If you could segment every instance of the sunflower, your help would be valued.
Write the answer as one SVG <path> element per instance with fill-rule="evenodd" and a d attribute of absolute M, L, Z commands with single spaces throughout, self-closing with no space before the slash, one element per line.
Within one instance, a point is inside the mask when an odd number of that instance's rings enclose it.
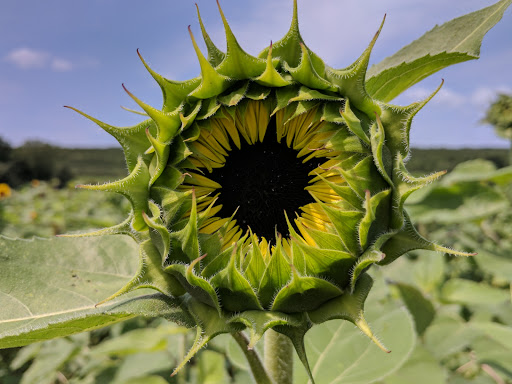
<path fill-rule="evenodd" d="M 413 117 L 430 99 L 404 107 L 390 105 L 375 99 L 365 89 L 365 76 L 371 51 L 380 32 L 381 26 L 369 46 L 353 64 L 343 69 L 330 68 L 306 46 L 299 32 L 296 0 L 289 33 L 253 58 L 240 47 L 219 6 L 226 33 L 227 53 L 220 52 L 208 36 L 198 11 L 199 22 L 208 51 L 207 58 L 199 49 L 189 26 L 189 32 L 201 67 L 201 76 L 182 82 L 168 80 L 152 70 L 139 53 L 143 64 L 163 90 L 163 109 L 152 108 L 124 88 L 149 118 L 140 124 L 125 128 L 111 126 L 77 110 L 116 138 L 124 149 L 130 176 L 114 183 L 79 186 L 88 189 L 119 192 L 132 203 L 132 212 L 124 223 L 91 234 L 129 234 L 140 244 L 140 268 L 133 280 L 106 301 L 137 288 L 150 287 L 180 301 L 180 315 L 174 314 L 172 318 L 197 330 L 196 342 L 184 361 L 188 360 L 216 334 L 249 330 L 251 348 L 269 328 L 289 337 L 309 372 L 303 344 L 303 336 L 311 326 L 332 319 L 344 319 L 354 323 L 383 349 L 364 320 L 363 305 L 373 281 L 365 272 L 373 264 L 387 264 L 408 251 L 419 248 L 462 254 L 431 243 L 417 233 L 403 207 L 406 199 L 412 192 L 441 176 L 442 172 L 418 179 L 407 172 L 403 161 L 409 154 L 409 133 Z"/>

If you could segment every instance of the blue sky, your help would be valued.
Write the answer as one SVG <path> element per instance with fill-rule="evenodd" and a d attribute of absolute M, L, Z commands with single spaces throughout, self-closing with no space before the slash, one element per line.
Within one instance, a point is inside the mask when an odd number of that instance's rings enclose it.
<path fill-rule="evenodd" d="M 117 146 L 117 142 L 92 123 L 62 105 L 71 105 L 113 125 L 122 126 L 136 124 L 142 117 L 122 110 L 120 106 L 137 107 L 121 88 L 122 82 L 141 99 L 157 107 L 161 105 L 161 92 L 137 57 L 136 48 L 156 71 L 169 78 L 182 81 L 199 74 L 199 67 L 188 36 L 187 26 L 191 25 L 196 37 L 201 36 L 193 0 L 152 0 L 147 2 L 131 0 L 3 0 L 0 16 L 0 136 L 14 145 L 20 145 L 27 139 L 37 139 L 68 147 L 102 147 Z M 414 119 L 411 141 L 417 147 L 507 147 L 507 142 L 495 136 L 491 127 L 478 123 L 497 91 L 512 93 L 512 9 L 508 9 L 502 21 L 484 38 L 480 60 L 462 63 L 439 72 L 414 87 L 393 102 L 405 105 L 422 98 L 436 88 L 444 77 L 446 83 L 440 93 Z M 306 43 L 331 66 L 339 68 L 349 65 L 364 49 L 377 29 L 383 16 L 387 12 L 386 24 L 372 55 L 372 63 L 376 63 L 418 37 L 435 25 L 492 4 L 494 0 L 365 0 L 364 5 L 353 0 L 299 0 L 299 13 L 301 30 Z M 289 28 L 292 0 L 221 0 L 221 4 L 233 30 L 243 48 L 255 55 L 268 44 L 281 38 Z M 225 47 L 223 29 L 214 0 L 197 0 L 208 31 L 219 47 Z"/>

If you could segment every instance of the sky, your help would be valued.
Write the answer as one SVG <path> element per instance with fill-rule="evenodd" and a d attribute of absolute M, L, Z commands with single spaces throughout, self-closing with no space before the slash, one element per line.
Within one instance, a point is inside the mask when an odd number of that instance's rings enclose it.
<path fill-rule="evenodd" d="M 40 140 L 65 147 L 116 147 L 117 142 L 93 123 L 63 106 L 73 106 L 111 125 L 128 126 L 141 122 L 141 116 L 125 111 L 120 106 L 139 109 L 121 87 L 122 83 L 139 98 L 156 107 L 161 107 L 161 91 L 137 57 L 137 48 L 153 69 L 170 79 L 184 80 L 197 76 L 200 70 L 187 30 L 189 24 L 199 42 L 201 34 L 193 0 L 44 0 L 1 0 L 0 29 L 0 136 L 15 147 L 28 140 Z M 415 118 L 411 135 L 412 146 L 425 148 L 508 147 L 508 142 L 495 136 L 492 127 L 480 123 L 486 109 L 499 92 L 512 93 L 512 8 L 506 11 L 502 20 L 484 38 L 480 59 L 458 64 L 436 73 L 392 101 L 396 104 L 405 105 L 423 98 L 445 80 L 442 90 Z M 341 68 L 351 64 L 365 48 L 378 28 L 383 16 L 387 14 L 386 23 L 372 54 L 370 65 L 378 62 L 419 37 L 435 25 L 493 4 L 497 0 L 299 0 L 299 19 L 301 31 L 306 44 L 332 67 Z M 288 31 L 291 17 L 292 0 L 220 0 L 223 10 L 241 46 L 255 56 L 272 41 L 277 41 Z M 215 0 L 196 0 L 208 32 L 218 47 L 225 49 L 224 32 Z"/>

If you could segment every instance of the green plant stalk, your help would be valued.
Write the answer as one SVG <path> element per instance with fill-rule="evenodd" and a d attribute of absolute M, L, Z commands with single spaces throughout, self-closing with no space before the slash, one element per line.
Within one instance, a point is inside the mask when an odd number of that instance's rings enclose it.
<path fill-rule="evenodd" d="M 275 383 L 282 384 L 293 384 L 293 344 L 289 338 L 269 328 L 265 335 L 265 341 L 264 356 L 265 368 Z"/>
<path fill-rule="evenodd" d="M 248 349 L 249 341 L 247 337 L 241 332 L 237 332 L 231 334 L 243 352 L 249 364 L 252 373 L 255 380 L 257 384 L 274 384 L 270 378 L 261 361 L 260 357 L 254 349 Z"/>

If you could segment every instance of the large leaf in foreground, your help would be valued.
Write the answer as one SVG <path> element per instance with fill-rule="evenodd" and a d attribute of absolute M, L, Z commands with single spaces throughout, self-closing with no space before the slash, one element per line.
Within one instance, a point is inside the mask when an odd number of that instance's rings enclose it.
<path fill-rule="evenodd" d="M 512 2 L 512 0 L 502 0 L 494 5 L 452 20 L 440 26 L 436 26 L 421 37 L 403 48 L 396 53 L 370 68 L 367 76 L 368 80 L 366 86 L 371 96 L 383 101 L 388 102 L 416 83 L 438 71 L 448 66 L 469 60 L 479 58 L 481 44 L 484 36 L 502 17 L 504 12 Z"/>
<path fill-rule="evenodd" d="M 130 238 L 121 236 L 109 236 L 94 238 L 69 239 L 65 238 L 22 240 L 9 239 L 0 236 L 0 349 L 24 345 L 34 342 L 67 335 L 108 325 L 143 313 L 158 315 L 177 306 L 161 295 L 143 296 L 136 298 L 125 296 L 123 300 L 95 308 L 95 304 L 116 291 L 128 281 L 136 270 L 138 257 L 135 244 Z"/>
<path fill-rule="evenodd" d="M 316 384 L 368 384 L 383 378 L 395 371 L 406 361 L 414 348 L 416 339 L 413 320 L 407 311 L 402 308 L 367 315 L 370 320 L 375 316 L 375 320 L 370 322 L 372 327 L 392 353 L 386 354 L 363 336 L 359 330 L 347 321 L 333 320 L 312 328 L 306 335 L 305 341 L 308 358 Z M 301 364 L 297 362 L 294 374 L 296 378 L 293 383 L 302 384 L 308 383 L 308 379 Z"/>

